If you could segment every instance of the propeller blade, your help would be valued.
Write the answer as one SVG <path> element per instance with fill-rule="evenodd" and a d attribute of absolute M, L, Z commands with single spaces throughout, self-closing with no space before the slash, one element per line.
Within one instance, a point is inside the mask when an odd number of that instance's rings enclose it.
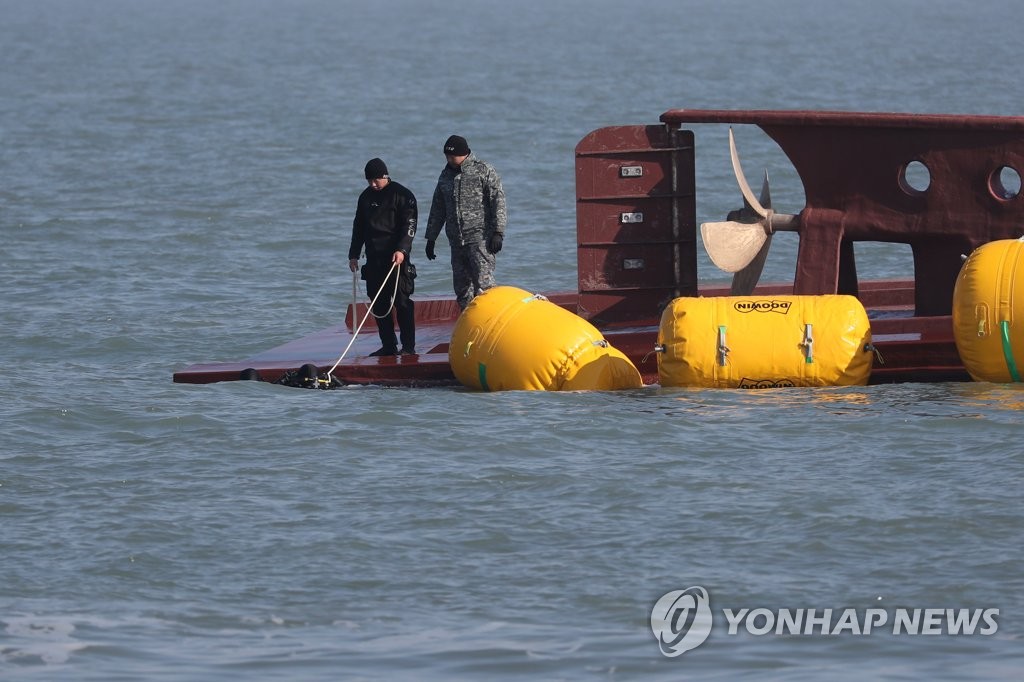
<path fill-rule="evenodd" d="M 762 218 L 768 218 L 769 213 L 761 203 L 755 198 L 751 189 L 744 176 L 735 142 L 734 136 L 731 126 L 729 132 L 729 139 L 731 160 L 735 176 L 744 200 L 749 208 Z"/>
<path fill-rule="evenodd" d="M 735 295 L 746 295 L 752 292 L 760 278 L 770 248 L 772 233 L 780 229 L 794 231 L 799 230 L 799 215 L 776 214 L 771 207 L 771 197 L 768 173 L 765 169 L 759 200 L 755 198 L 742 170 L 732 128 L 729 132 L 730 154 L 734 173 L 744 200 L 744 208 L 730 212 L 726 221 L 702 223 L 701 232 L 705 249 L 713 263 L 720 269 L 734 274 L 732 290 Z"/>
<path fill-rule="evenodd" d="M 772 234 L 768 231 L 766 240 L 750 263 L 735 273 L 732 280 L 730 294 L 736 296 L 746 296 L 752 294 L 761 276 L 769 252 L 772 239 Z M 765 169 L 759 200 L 762 206 L 768 209 L 772 208 L 768 173 Z"/>
<path fill-rule="evenodd" d="M 760 204 L 766 209 L 771 209 L 771 199 L 768 172 L 766 168 L 764 171 L 761 191 L 759 199 L 760 199 Z"/>
<path fill-rule="evenodd" d="M 762 248 L 768 241 L 769 236 L 761 223 L 747 223 L 731 221 L 701 223 L 701 233 L 704 247 L 713 263 L 723 271 L 734 273 L 746 268 L 758 255 Z"/>
<path fill-rule="evenodd" d="M 746 296 L 752 294 L 761 276 L 770 247 L 772 236 L 770 233 L 763 245 L 750 263 L 735 273 L 732 280 L 730 295 L 739 296 Z"/>

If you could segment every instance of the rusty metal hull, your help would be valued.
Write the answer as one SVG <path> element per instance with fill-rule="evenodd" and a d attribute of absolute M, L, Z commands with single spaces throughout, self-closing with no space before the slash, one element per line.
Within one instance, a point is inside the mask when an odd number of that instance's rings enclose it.
<path fill-rule="evenodd" d="M 1024 167 L 1024 117 L 967 116 L 811 111 L 707 110 L 672 109 L 661 115 L 660 124 L 605 127 L 586 134 L 576 146 L 577 291 L 548 297 L 597 326 L 610 342 L 632 359 L 648 384 L 657 380 L 657 365 L 653 354 L 660 311 L 675 297 L 730 295 L 730 287 L 698 287 L 695 157 L 696 135 L 682 124 L 756 124 L 776 142 L 792 163 L 804 187 L 806 207 L 785 220 L 786 229 L 797 233 L 800 241 L 791 283 L 757 286 L 754 294 L 848 294 L 857 296 L 868 310 L 874 342 L 880 353 L 871 382 L 969 380 L 955 347 L 951 321 L 952 293 L 963 255 L 992 240 L 1018 237 L 1024 228 L 1024 195 L 1019 186 Z M 415 386 L 446 385 L 456 382 L 448 363 L 448 341 L 459 310 L 451 298 L 417 300 L 419 356 L 367 358 L 378 345 L 375 331 L 361 334 L 333 374 L 346 383 Z M 256 370 L 268 382 L 307 363 L 328 370 L 352 338 L 353 323 L 365 308 L 349 311 L 347 321 L 241 361 L 193 365 L 174 374 L 174 381 L 196 383 L 240 379 L 244 370 Z M 854 242 L 873 242 L 908 244 L 913 253 L 913 270 L 899 280 L 867 281 L 858 278 Z M 928 171 L 928 185 L 920 188 L 907 180 L 908 168 L 916 164 Z M 1006 186 L 1003 179 L 1016 177 L 1016 186 Z M 757 275 L 743 284 L 748 292 Z"/>
<path fill-rule="evenodd" d="M 909 300 L 914 287 L 911 280 L 868 283 L 862 295 L 872 317 L 873 337 L 883 362 L 876 362 L 871 377 L 871 383 L 918 381 L 969 381 L 953 342 L 951 317 L 947 316 L 914 317 Z M 333 374 L 346 384 L 418 387 L 449 386 L 458 384 L 448 363 L 448 344 L 458 311 L 452 299 L 428 299 L 417 302 L 417 308 L 425 311 L 417 327 L 418 343 L 424 352 L 418 355 L 380 358 L 367 356 L 380 345 L 374 329 L 362 332 Z M 272 382 L 307 363 L 315 364 L 321 372 L 331 368 L 352 338 L 351 309 L 344 323 L 332 326 L 242 360 L 195 364 L 174 373 L 174 382 L 199 384 L 239 380 L 245 370 L 256 370 L 262 380 Z M 608 340 L 634 362 L 648 385 L 658 382 L 657 360 L 652 351 L 656 343 L 658 319 L 647 318 L 604 326 L 601 330 Z M 551 300 L 571 310 L 576 308 L 577 293 L 549 295 Z M 758 287 L 758 296 L 791 292 L 791 285 L 776 284 Z M 728 295 L 728 287 L 703 288 L 699 294 L 709 296 Z M 357 322 L 365 310 L 361 306 L 357 312 Z"/>

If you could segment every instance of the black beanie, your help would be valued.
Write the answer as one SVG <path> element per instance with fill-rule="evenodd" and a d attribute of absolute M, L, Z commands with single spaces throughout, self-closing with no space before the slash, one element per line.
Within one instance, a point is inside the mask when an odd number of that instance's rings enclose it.
<path fill-rule="evenodd" d="M 464 156 L 469 155 L 471 151 L 465 138 L 457 135 L 451 135 L 445 143 L 443 151 L 445 155 Z"/>
<path fill-rule="evenodd" d="M 367 180 L 383 178 L 388 177 L 388 170 L 384 161 L 379 158 L 373 158 L 365 165 L 365 176 Z"/>

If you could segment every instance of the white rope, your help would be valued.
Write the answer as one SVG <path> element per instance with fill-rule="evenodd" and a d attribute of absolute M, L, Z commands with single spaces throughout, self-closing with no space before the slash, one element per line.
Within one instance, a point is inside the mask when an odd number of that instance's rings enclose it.
<path fill-rule="evenodd" d="M 357 291 L 357 272 L 355 269 L 352 273 L 352 320 L 354 325 L 357 308 L 357 302 L 358 298 Z"/>
<path fill-rule="evenodd" d="M 373 314 L 376 319 L 383 319 L 391 315 L 397 295 L 397 290 L 399 285 L 400 275 L 400 270 L 396 275 L 396 279 L 394 288 L 388 310 L 384 315 L 378 315 L 374 312 Z M 396 264 L 393 264 L 392 268 L 389 272 L 381 286 L 381 291 L 388 280 L 388 279 Z"/>
<path fill-rule="evenodd" d="M 354 331 L 351 339 L 338 359 L 327 373 L 326 378 L 328 383 L 331 381 L 333 372 L 340 364 L 353 344 L 369 316 L 372 312 L 378 298 L 384 289 L 383 283 L 369 305 L 367 312 L 363 317 L 358 326 Z M 394 262 L 384 281 L 386 283 L 391 274 L 399 264 Z M 391 305 L 393 306 L 395 297 L 397 296 L 398 277 L 396 275 L 396 283 Z M 355 306 L 353 309 L 353 321 L 355 316 Z M 355 281 L 353 285 L 355 289 Z"/>

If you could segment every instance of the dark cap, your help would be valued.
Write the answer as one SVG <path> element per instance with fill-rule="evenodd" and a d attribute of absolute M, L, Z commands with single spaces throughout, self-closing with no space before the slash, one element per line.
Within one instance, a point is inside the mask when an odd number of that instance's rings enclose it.
<path fill-rule="evenodd" d="M 384 161 L 379 158 L 373 158 L 365 165 L 365 176 L 367 180 L 383 178 L 388 177 L 388 170 Z"/>
<path fill-rule="evenodd" d="M 448 138 L 444 145 L 443 151 L 445 155 L 464 156 L 469 155 L 471 151 L 465 138 L 457 135 L 453 135 Z"/>

